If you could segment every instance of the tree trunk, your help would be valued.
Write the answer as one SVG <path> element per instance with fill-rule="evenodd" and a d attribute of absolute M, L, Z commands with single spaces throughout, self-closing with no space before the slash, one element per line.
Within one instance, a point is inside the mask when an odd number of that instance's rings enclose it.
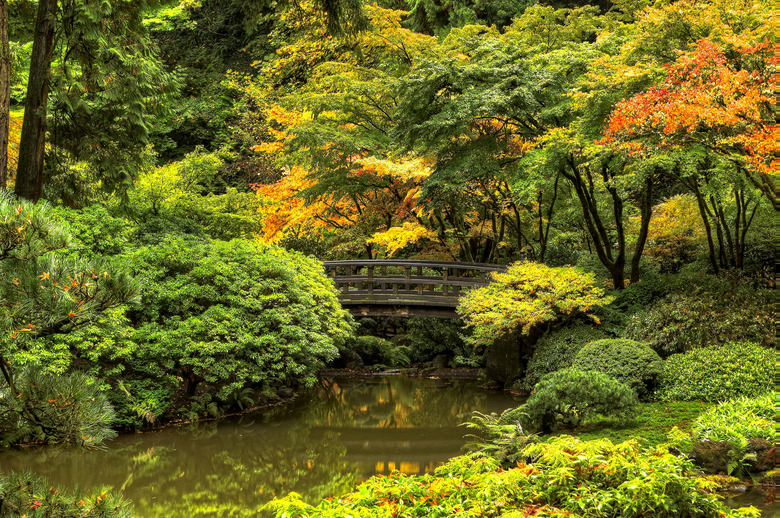
<path fill-rule="evenodd" d="M 50 71 L 54 44 L 55 22 L 57 7 L 57 0 L 39 0 L 26 99 L 22 130 L 20 140 L 19 157 L 15 187 L 15 195 L 35 202 L 40 198 L 42 190 L 45 147 L 47 107 L 50 79 Z"/>
<path fill-rule="evenodd" d="M 612 211 L 617 232 L 617 243 L 613 243 L 599 212 L 596 189 L 592 174 L 585 166 L 582 171 L 570 155 L 568 162 L 571 173 L 562 168 L 560 172 L 572 185 L 582 208 L 583 220 L 592 240 L 599 259 L 609 272 L 616 290 L 625 289 L 625 243 L 623 226 L 623 203 L 617 190 L 608 185 L 610 175 L 605 165 L 602 171 L 602 175 L 606 189 L 612 200 Z M 613 254 L 613 248 L 616 244 L 616 249 Z"/>
<path fill-rule="evenodd" d="M 685 186 L 695 195 L 701 218 L 704 226 L 707 239 L 709 258 L 715 274 L 720 274 L 720 269 L 715 252 L 711 226 L 708 215 L 708 211 L 705 199 L 698 185 L 698 179 L 694 178 Z"/>
<path fill-rule="evenodd" d="M 0 189 L 7 189 L 8 171 L 8 147 L 10 127 L 10 51 L 8 31 L 8 21 L 9 17 L 7 0 L 0 0 Z"/>
<path fill-rule="evenodd" d="M 652 176 L 646 180 L 645 187 L 640 200 L 640 228 L 634 252 L 631 261 L 630 282 L 634 283 L 639 281 L 639 267 L 640 261 L 647 238 L 649 230 L 649 225 L 652 214 L 652 184 L 653 186 Z"/>

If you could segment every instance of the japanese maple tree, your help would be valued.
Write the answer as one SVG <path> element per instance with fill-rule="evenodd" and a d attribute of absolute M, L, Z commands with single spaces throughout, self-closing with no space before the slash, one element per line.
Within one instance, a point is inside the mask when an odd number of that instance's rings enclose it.
<path fill-rule="evenodd" d="M 776 205 L 775 176 L 772 159 L 778 152 L 777 128 L 774 122 L 772 83 L 774 52 L 768 38 L 756 44 L 738 44 L 729 52 L 721 45 L 708 38 L 704 38 L 698 41 L 694 50 L 684 53 L 669 67 L 665 80 L 651 89 L 618 103 L 611 115 L 602 142 L 626 149 L 635 154 L 639 154 L 652 147 L 668 148 L 695 145 L 702 146 L 736 163 L 748 180 Z"/>

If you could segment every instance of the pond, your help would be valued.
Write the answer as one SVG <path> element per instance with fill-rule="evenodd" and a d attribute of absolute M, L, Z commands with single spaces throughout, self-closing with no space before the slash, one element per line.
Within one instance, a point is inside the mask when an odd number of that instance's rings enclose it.
<path fill-rule="evenodd" d="M 62 485 L 90 490 L 105 484 L 121 490 L 132 501 L 138 517 L 182 517 L 257 516 L 257 509 L 274 497 L 295 491 L 311 502 L 348 491 L 365 478 L 396 469 L 406 473 L 428 473 L 445 460 L 460 453 L 467 430 L 457 425 L 467 420 L 472 411 L 499 412 L 522 403 L 508 394 L 481 389 L 471 381 L 378 376 L 367 378 L 325 379 L 317 389 L 284 406 L 217 422 L 121 436 L 107 444 L 107 450 L 88 451 L 73 449 L 42 448 L 0 454 L 0 468 L 4 471 L 32 470 Z"/>

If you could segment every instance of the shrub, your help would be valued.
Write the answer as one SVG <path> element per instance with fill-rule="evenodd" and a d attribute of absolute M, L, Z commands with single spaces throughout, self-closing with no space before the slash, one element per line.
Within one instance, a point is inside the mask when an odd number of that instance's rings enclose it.
<path fill-rule="evenodd" d="M 595 286 L 595 277 L 573 267 L 551 268 L 539 263 L 524 262 L 511 265 L 505 273 L 493 274 L 493 281 L 487 286 L 471 290 L 460 299 L 458 310 L 468 327 L 473 328 L 473 335 L 468 339 L 471 344 L 488 346 L 500 337 L 515 332 L 526 336 L 554 321 L 567 322 L 582 313 L 587 313 L 595 307 L 610 303 L 610 299 L 604 296 L 604 290 Z"/>
<path fill-rule="evenodd" d="M 669 279 L 670 275 L 661 275 L 651 270 L 644 274 L 638 282 L 631 283 L 627 288 L 616 293 L 614 300 L 610 305 L 610 307 L 628 314 L 632 314 L 644 310 L 660 298 L 668 294 L 671 290 Z"/>
<path fill-rule="evenodd" d="M 84 374 L 76 372 L 69 375 L 56 376 L 28 371 L 17 378 L 16 388 L 22 396 L 13 398 L 7 389 L 0 392 L 0 441 L 6 444 L 15 444 L 27 442 L 66 443 L 94 446 L 117 435 L 111 428 L 115 419 L 115 413 L 105 394 L 101 391 L 97 381 Z"/>
<path fill-rule="evenodd" d="M 756 517 L 761 515 L 756 509 L 729 509 L 712 494 L 713 482 L 694 476 L 697 470 L 690 462 L 662 450 L 643 453 L 633 441 L 615 445 L 607 440 L 583 442 L 575 438 L 563 436 L 528 446 L 522 453 L 533 460 L 528 464 L 522 462 L 509 469 L 500 469 L 499 461 L 480 454 L 472 454 L 454 458 L 438 468 L 433 475 L 409 476 L 398 474 L 373 477 L 342 497 L 327 499 L 314 506 L 306 504 L 296 493 L 270 503 L 277 517 L 327 518 L 383 516 L 430 517 L 502 516 L 507 518 L 520 516 L 616 518 L 639 518 L 698 517 L 705 518 Z"/>
<path fill-rule="evenodd" d="M 559 427 L 575 427 L 591 417 L 598 415 L 620 419 L 629 419 L 636 415 L 638 404 L 636 394 L 626 385 L 599 372 L 591 371 L 583 371 L 572 368 L 557 371 L 544 377 L 535 387 L 531 396 L 522 408 L 532 429 L 547 433 Z"/>
<path fill-rule="evenodd" d="M 0 517 L 7 518 L 19 517 L 76 518 L 100 517 L 105 518 L 129 518 L 134 515 L 129 501 L 125 500 L 121 494 L 110 490 L 101 488 L 89 494 L 81 493 L 78 489 L 71 491 L 53 485 L 44 478 L 28 473 L 0 474 Z"/>
<path fill-rule="evenodd" d="M 139 250 L 130 257 L 132 263 L 146 283 L 141 305 L 129 314 L 137 329 L 134 339 L 138 346 L 133 363 L 141 366 L 145 377 L 169 381 L 178 379 L 182 390 L 194 396 L 199 386 L 211 391 L 221 401 L 229 401 L 245 388 L 265 389 L 276 386 L 312 385 L 316 380 L 316 372 L 338 354 L 337 348 L 352 332 L 349 315 L 340 307 L 335 289 L 318 261 L 277 247 L 244 240 L 200 242 L 169 236 L 162 244 Z"/>
<path fill-rule="evenodd" d="M 586 343 L 608 337 L 603 332 L 589 325 L 578 325 L 557 330 L 539 340 L 536 344 L 534 351 L 528 363 L 525 377 L 514 388 L 530 392 L 543 376 L 555 371 L 572 366 L 574 358 L 578 352 Z"/>
<path fill-rule="evenodd" d="M 44 347 L 41 339 L 67 333 L 92 321 L 108 310 L 134 300 L 141 286 L 113 262 L 63 257 L 52 251 L 62 249 L 68 245 L 69 239 L 64 227 L 56 223 L 51 207 L 45 202 L 34 204 L 13 199 L 5 191 L 0 190 L 0 266 L 0 364 L 11 391 L 15 390 L 13 378 L 14 369 L 38 361 L 40 352 L 63 356 Z"/>
<path fill-rule="evenodd" d="M 775 352 L 754 343 L 744 342 L 731 342 L 723 345 L 696 349 L 680 354 L 670 356 L 665 363 L 658 397 L 664 401 L 699 401 L 718 402 L 742 396 L 754 397 L 765 394 L 773 389 L 775 370 Z"/>
<path fill-rule="evenodd" d="M 625 337 L 647 343 L 663 356 L 686 351 L 692 348 L 708 346 L 738 340 L 754 342 L 770 346 L 774 337 L 774 322 L 772 310 L 772 294 L 770 290 L 757 288 L 751 280 L 735 275 L 720 277 L 696 277 L 683 279 L 680 288 L 656 303 L 647 311 L 633 316 L 625 332 Z"/>
<path fill-rule="evenodd" d="M 67 224 L 73 235 L 73 243 L 78 249 L 78 254 L 83 257 L 89 257 L 121 254 L 128 246 L 128 238 L 132 229 L 128 223 L 122 219 L 113 216 L 103 207 L 95 205 L 76 210 L 60 207 L 53 210 L 52 215 L 58 220 Z"/>
<path fill-rule="evenodd" d="M 260 199 L 252 192 L 239 192 L 236 188 L 228 187 L 223 194 L 216 194 L 219 171 L 223 163 L 218 154 L 205 152 L 202 148 L 197 148 L 180 160 L 142 173 L 129 193 L 129 202 L 136 219 L 140 224 L 139 232 L 149 225 L 185 232 L 204 233 L 216 239 L 251 238 L 260 228 L 257 212 L 261 204 Z"/>
<path fill-rule="evenodd" d="M 571 265 L 576 265 L 579 259 L 580 251 L 572 245 L 568 243 L 549 243 L 545 253 L 544 264 L 551 267 L 557 267 Z"/>
<path fill-rule="evenodd" d="M 462 362 L 466 363 L 470 360 L 475 362 L 479 360 L 481 349 L 465 344 L 463 337 L 464 330 L 462 321 L 451 319 L 415 318 L 409 318 L 405 340 L 412 351 L 412 360 L 416 362 L 424 362 L 433 360 L 436 356 L 444 354 L 452 358 L 461 358 Z"/>
<path fill-rule="evenodd" d="M 588 343 L 577 353 L 572 366 L 583 371 L 599 371 L 631 387 L 636 393 L 640 400 L 646 401 L 650 398 L 658 383 L 663 370 L 663 361 L 658 354 L 648 346 L 639 342 L 623 339 L 604 339 Z"/>
<path fill-rule="evenodd" d="M 161 378 L 155 367 L 148 368 L 143 362 L 131 361 L 128 365 L 127 372 L 123 374 L 121 379 L 116 381 L 116 388 L 108 393 L 117 411 L 117 426 L 126 429 L 133 429 L 147 425 L 155 425 L 167 415 L 173 406 L 180 380 L 171 375 Z M 149 379 L 144 378 L 145 371 L 149 373 Z"/>
<path fill-rule="evenodd" d="M 388 340 L 379 337 L 369 336 L 359 336 L 348 339 L 345 343 L 344 347 L 358 354 L 366 365 L 371 365 L 395 367 L 407 367 L 411 363 L 408 354 L 408 348 L 401 346 L 396 346 Z"/>
<path fill-rule="evenodd" d="M 693 439 L 700 440 L 726 441 L 736 445 L 749 438 L 760 438 L 773 441 L 775 436 L 774 418 L 776 413 L 776 409 L 773 397 L 768 395 L 755 398 L 741 397 L 721 403 L 705 412 L 697 419 L 693 427 Z"/>
<path fill-rule="evenodd" d="M 594 312 L 599 321 L 599 328 L 609 335 L 616 336 L 622 336 L 633 315 L 640 312 L 645 312 L 649 306 L 661 298 L 669 294 L 671 287 L 669 275 L 661 275 L 651 269 L 641 275 L 640 281 L 631 283 L 627 288 L 612 293 L 614 299 L 609 305 L 598 308 Z"/>

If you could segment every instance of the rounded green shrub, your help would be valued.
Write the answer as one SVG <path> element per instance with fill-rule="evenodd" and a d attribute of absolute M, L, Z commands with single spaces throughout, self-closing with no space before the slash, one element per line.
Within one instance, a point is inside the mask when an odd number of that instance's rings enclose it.
<path fill-rule="evenodd" d="M 574 428 L 589 418 L 598 415 L 628 420 L 637 414 L 638 398 L 630 387 L 600 372 L 579 370 L 574 367 L 557 371 L 544 377 L 535 387 L 530 398 L 522 408 L 531 428 L 542 433 L 548 433 L 559 427 Z"/>
<path fill-rule="evenodd" d="M 530 392 L 543 376 L 555 371 L 572 366 L 572 362 L 579 351 L 584 345 L 592 341 L 608 338 L 606 334 L 591 325 L 578 325 L 557 330 L 539 340 L 536 344 L 533 354 L 529 360 L 524 378 L 515 384 L 515 388 L 525 392 Z"/>
<path fill-rule="evenodd" d="M 599 371 L 631 387 L 636 393 L 640 400 L 646 401 L 650 398 L 658 383 L 663 370 L 663 361 L 658 354 L 645 344 L 631 340 L 623 339 L 603 339 L 587 343 L 578 353 L 573 362 L 573 367 L 586 371 Z"/>
<path fill-rule="evenodd" d="M 751 342 L 731 342 L 723 345 L 691 350 L 685 353 L 672 355 L 665 362 L 658 397 L 664 401 L 695 401 L 718 402 L 742 396 L 755 397 L 773 391 L 775 370 L 775 351 Z"/>
<path fill-rule="evenodd" d="M 731 341 L 748 341 L 770 346 L 774 339 L 774 319 L 772 311 L 772 291 L 755 285 L 755 281 L 736 275 L 728 275 L 723 277 L 701 276 L 682 280 L 675 291 L 654 304 L 646 311 L 635 314 L 624 332 L 624 337 L 645 342 L 663 356 L 686 351 L 693 348 L 706 347 Z"/>
<path fill-rule="evenodd" d="M 160 244 L 140 249 L 130 256 L 131 263 L 145 283 L 141 304 L 131 310 L 128 316 L 136 329 L 132 340 L 138 345 L 131 363 L 143 369 L 143 378 L 165 381 L 178 380 L 180 390 L 193 397 L 199 390 L 210 390 L 220 401 L 228 402 L 246 388 L 261 391 L 280 386 L 310 386 L 316 383 L 316 372 L 338 355 L 338 348 L 352 333 L 351 318 L 340 306 L 337 293 L 319 261 L 275 246 L 238 239 L 228 242 L 213 240 L 201 241 L 168 235 Z"/>

